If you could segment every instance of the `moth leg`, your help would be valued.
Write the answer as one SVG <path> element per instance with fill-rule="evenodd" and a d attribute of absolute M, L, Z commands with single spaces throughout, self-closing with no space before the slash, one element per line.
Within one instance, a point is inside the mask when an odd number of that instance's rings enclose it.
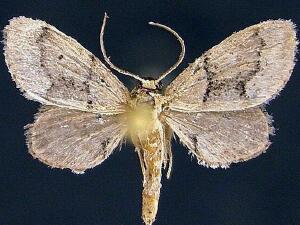
<path fill-rule="evenodd" d="M 139 159 L 142 171 L 142 174 L 145 175 L 145 169 L 146 171 L 145 167 L 145 163 L 143 159 L 144 157 L 141 155 L 143 154 L 139 148 L 135 148 L 136 153 L 137 152 Z"/>

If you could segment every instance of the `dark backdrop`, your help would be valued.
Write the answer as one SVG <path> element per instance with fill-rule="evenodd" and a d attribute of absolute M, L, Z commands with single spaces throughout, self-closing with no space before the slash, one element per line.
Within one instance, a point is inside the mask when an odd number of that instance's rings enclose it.
<path fill-rule="evenodd" d="M 185 59 L 182 64 L 170 77 L 175 77 L 179 72 L 203 52 L 221 41 L 235 31 L 268 19 L 291 19 L 300 26 L 300 0 L 232 1 L 228 0 L 216 1 L 142 1 L 56 0 L 0 0 L 0 26 L 2 30 L 10 18 L 21 15 L 44 20 L 76 39 L 84 46 L 102 59 L 98 42 L 100 25 L 105 11 L 110 15 L 105 40 L 107 49 L 114 63 L 131 71 L 148 76 L 162 72 L 175 62 L 179 52 L 179 47 L 175 39 L 165 31 L 148 26 L 147 22 L 152 20 L 171 26 L 184 38 L 187 49 Z M 142 176 L 137 156 L 130 145 L 115 153 L 100 166 L 87 171 L 85 175 L 76 175 L 67 170 L 51 169 L 28 155 L 22 128 L 33 121 L 33 116 L 40 104 L 25 99 L 15 87 L 6 68 L 2 54 L 0 60 L 0 191 L 0 225 L 134 225 L 142 224 L 141 211 Z M 186 149 L 173 141 L 174 162 L 173 173 L 170 180 L 164 179 L 156 225 L 300 225 L 300 194 L 299 99 L 300 65 L 298 63 L 289 82 L 283 92 L 267 108 L 275 120 L 276 136 L 271 138 L 273 143 L 267 153 L 247 162 L 234 165 L 229 169 L 208 169 L 198 165 L 195 159 L 191 160 Z M 120 79 L 130 88 L 133 84 L 131 80 L 120 75 Z"/>

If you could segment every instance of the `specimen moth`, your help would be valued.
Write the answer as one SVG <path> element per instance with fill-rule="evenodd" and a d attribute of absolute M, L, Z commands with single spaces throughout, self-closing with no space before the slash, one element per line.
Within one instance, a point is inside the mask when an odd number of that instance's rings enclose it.
<path fill-rule="evenodd" d="M 227 168 L 230 164 L 248 160 L 259 155 L 267 149 L 270 143 L 269 136 L 272 132 L 271 120 L 264 109 L 264 104 L 275 97 L 288 81 L 294 67 L 297 44 L 295 26 L 290 20 L 269 20 L 249 27 L 232 35 L 206 52 L 192 63 L 165 88 L 162 88 L 161 81 L 182 62 L 185 52 L 184 41 L 174 30 L 162 24 L 152 22 L 148 24 L 167 30 L 177 38 L 181 46 L 182 50 L 177 62 L 157 79 L 146 79 L 117 67 L 110 60 L 106 53 L 103 40 L 105 25 L 108 17 L 105 15 L 100 35 L 100 45 L 106 63 L 113 69 L 138 80 L 138 85 L 130 92 L 104 64 L 75 40 L 43 21 L 22 17 L 12 18 L 4 30 L 4 53 L 6 62 L 12 77 L 17 86 L 28 99 L 40 102 L 43 106 L 36 115 L 34 123 L 26 126 L 27 144 L 31 155 L 51 167 L 71 169 L 75 173 L 81 173 L 100 164 L 127 138 L 131 140 L 139 157 L 143 178 L 142 207 L 142 217 L 146 225 L 152 225 L 157 214 L 161 185 L 162 170 L 166 169 L 169 178 L 172 166 L 171 138 L 175 134 L 201 165 L 213 168 Z"/>

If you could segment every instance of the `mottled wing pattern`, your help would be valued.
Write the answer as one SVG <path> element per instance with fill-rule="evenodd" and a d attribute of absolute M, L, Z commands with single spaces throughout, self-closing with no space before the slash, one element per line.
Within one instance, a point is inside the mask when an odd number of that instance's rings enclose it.
<path fill-rule="evenodd" d="M 30 154 L 44 163 L 52 167 L 61 168 L 68 168 L 77 173 L 82 173 L 87 169 L 92 168 L 99 164 L 107 158 L 120 143 L 124 136 L 125 130 L 123 125 L 118 115 L 112 115 L 106 116 L 70 109 L 65 109 L 58 107 L 49 106 L 43 108 L 36 116 L 36 121 L 32 124 L 26 126 L 27 130 L 26 135 Z"/>
<path fill-rule="evenodd" d="M 124 105 L 127 101 L 128 95 L 128 91 L 120 81 L 94 55 L 88 51 L 72 38 L 67 36 L 52 26 L 40 20 L 35 20 L 23 17 L 19 17 L 11 20 L 4 30 L 5 59 L 11 74 L 18 87 L 22 90 L 27 98 L 46 104 L 92 112 L 99 112 L 109 114 L 116 114 L 124 111 Z"/>
<path fill-rule="evenodd" d="M 173 111 L 168 111 L 164 112 L 164 119 L 180 139 L 183 144 L 186 145 L 192 154 L 197 157 L 199 164 L 214 168 L 220 167 L 227 168 L 231 163 L 235 163 L 248 160 L 257 156 L 264 152 L 268 147 L 270 143 L 268 138 L 270 133 L 272 133 L 272 128 L 270 125 L 270 120 L 266 114 L 259 108 L 252 108 L 245 111 L 227 112 L 211 112 L 185 113 Z"/>
<path fill-rule="evenodd" d="M 291 21 L 277 20 L 272 21 L 267 21 L 247 28 L 232 35 L 216 46 L 205 53 L 181 73 L 167 88 L 165 94 L 170 99 L 169 106 L 172 110 L 192 112 L 207 111 L 225 111 L 245 109 L 259 105 L 273 98 L 284 86 L 289 79 L 293 69 L 297 43 L 296 37 L 295 26 Z"/>

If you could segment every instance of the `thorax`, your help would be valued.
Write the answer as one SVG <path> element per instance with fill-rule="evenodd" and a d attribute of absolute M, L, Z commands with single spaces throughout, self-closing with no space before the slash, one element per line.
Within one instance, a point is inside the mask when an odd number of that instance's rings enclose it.
<path fill-rule="evenodd" d="M 150 90 L 143 88 L 135 88 L 131 93 L 131 99 L 129 104 L 128 121 L 129 132 L 132 140 L 134 144 L 138 147 L 146 147 L 143 145 L 152 145 L 159 140 L 159 132 L 162 127 L 159 118 L 160 114 L 162 110 L 162 105 L 161 101 L 163 97 L 158 91 L 154 90 Z"/>

